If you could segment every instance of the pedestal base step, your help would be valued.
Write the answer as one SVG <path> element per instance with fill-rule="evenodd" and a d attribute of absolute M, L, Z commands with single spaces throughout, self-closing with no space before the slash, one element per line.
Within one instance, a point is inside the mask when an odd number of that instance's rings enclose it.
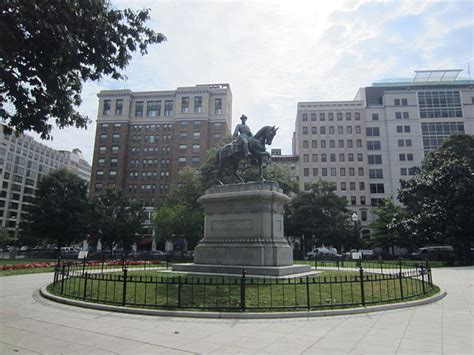
<path fill-rule="evenodd" d="M 200 273 L 232 274 L 241 275 L 244 267 L 247 275 L 266 276 L 283 276 L 311 272 L 311 266 L 307 265 L 276 266 L 275 267 L 261 266 L 226 265 L 221 265 L 199 264 L 189 263 L 187 264 L 175 264 L 171 267 L 173 271 L 179 271 L 193 273 L 193 272 Z"/>

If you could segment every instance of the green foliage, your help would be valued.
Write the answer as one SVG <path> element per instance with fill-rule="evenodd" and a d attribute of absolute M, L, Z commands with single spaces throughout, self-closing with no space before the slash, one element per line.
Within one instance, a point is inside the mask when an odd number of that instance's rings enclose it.
<path fill-rule="evenodd" d="M 423 162 L 420 173 L 410 180 L 401 182 L 401 188 L 399 192 L 399 199 L 407 207 L 410 217 L 406 219 L 406 224 L 410 226 L 418 244 L 452 244 L 460 257 L 463 253 L 463 258 L 470 263 L 470 245 L 474 238 L 474 137 L 469 135 L 453 135 L 444 141 L 441 147 L 427 156 Z"/>
<path fill-rule="evenodd" d="M 316 244 L 334 245 L 340 248 L 343 245 L 347 246 L 351 238 L 351 227 L 349 223 L 349 212 L 346 207 L 346 200 L 342 197 L 335 195 L 335 184 L 325 181 L 319 180 L 310 186 L 310 191 L 305 191 L 297 193 L 288 206 L 285 216 L 285 235 L 310 240 L 314 235 Z"/>
<path fill-rule="evenodd" d="M 56 243 L 58 247 L 64 246 L 76 241 L 82 240 L 87 232 L 84 220 L 88 205 L 87 194 L 87 183 L 75 174 L 65 169 L 59 169 L 43 177 L 38 183 L 37 189 L 31 204 L 25 206 L 26 215 L 22 227 L 27 238 L 42 239 L 47 241 Z"/>
<path fill-rule="evenodd" d="M 142 55 L 146 54 L 148 45 L 165 41 L 164 36 L 145 26 L 149 18 L 149 9 L 144 9 L 136 12 L 129 9 L 121 10 L 115 9 L 108 0 L 61 1 L 57 0 L 16 0 L 3 2 L 0 8 L 0 117 L 4 118 L 10 132 L 12 128 L 21 133 L 26 130 L 33 130 L 40 134 L 42 138 L 50 138 L 52 126 L 48 121 L 53 117 L 60 128 L 70 126 L 81 128 L 86 127 L 90 120 L 75 109 L 81 102 L 82 81 L 90 80 L 96 81 L 107 75 L 115 79 L 125 78 L 121 72 L 130 62 L 133 52 L 139 51 Z M 9 101 L 15 108 L 10 112 L 3 107 L 3 103 Z"/>
<path fill-rule="evenodd" d="M 129 251 L 132 243 L 136 241 L 136 234 L 140 232 L 145 218 L 145 214 L 141 205 L 133 201 L 123 194 L 122 191 L 115 188 L 105 190 L 94 197 L 91 203 L 91 213 L 89 218 L 91 227 L 97 236 L 106 245 L 112 250 L 114 245 L 119 245 L 125 252 Z"/>
<path fill-rule="evenodd" d="M 388 198 L 384 200 L 382 205 L 373 210 L 373 211 L 377 218 L 370 226 L 373 231 L 370 241 L 371 245 L 384 248 L 393 248 L 395 246 L 409 246 L 410 244 L 409 234 L 404 227 L 404 221 L 407 217 L 407 213 L 402 207 L 395 205 L 391 199 Z"/>
<path fill-rule="evenodd" d="M 14 238 L 10 236 L 6 230 L 2 228 L 0 228 L 0 248 L 4 248 L 10 245 L 14 242 Z"/>
<path fill-rule="evenodd" d="M 206 192 L 200 172 L 193 169 L 189 168 L 182 171 L 180 178 L 181 184 L 172 190 L 168 196 L 163 200 L 153 218 L 156 238 L 161 241 L 185 238 L 193 247 L 202 237 L 204 225 L 204 215 L 202 207 L 198 204 L 197 199 Z"/>

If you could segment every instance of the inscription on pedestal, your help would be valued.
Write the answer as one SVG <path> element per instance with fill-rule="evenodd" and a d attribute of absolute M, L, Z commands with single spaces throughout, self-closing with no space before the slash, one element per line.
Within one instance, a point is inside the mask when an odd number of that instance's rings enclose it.
<path fill-rule="evenodd" d="M 253 221 L 250 219 L 233 219 L 231 220 L 226 220 L 212 221 L 211 225 L 211 229 L 213 232 L 226 231 L 253 231 Z"/>

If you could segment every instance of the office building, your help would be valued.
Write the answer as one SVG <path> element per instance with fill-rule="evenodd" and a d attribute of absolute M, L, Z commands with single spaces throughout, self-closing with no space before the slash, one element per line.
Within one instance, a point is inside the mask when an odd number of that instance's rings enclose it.
<path fill-rule="evenodd" d="M 6 229 L 11 235 L 18 237 L 20 222 L 24 215 L 23 208 L 30 202 L 40 177 L 60 168 L 66 168 L 76 173 L 82 178 L 88 182 L 90 177 L 90 165 L 83 158 L 79 150 L 75 149 L 71 152 L 55 150 L 39 142 L 27 135 L 6 135 L 2 133 L 0 137 L 0 183 L 2 187 L 0 193 L 0 219 L 1 227 Z"/>
<path fill-rule="evenodd" d="M 474 134 L 474 80 L 457 79 L 461 70 L 438 70 L 434 71 L 417 71 L 414 78 L 377 82 L 368 87 L 359 89 L 354 100 L 350 101 L 298 102 L 294 141 L 294 154 L 299 156 L 298 172 L 300 188 L 304 189 L 306 185 L 317 178 L 335 182 L 337 189 L 337 193 L 347 199 L 348 207 L 358 213 L 359 218 L 364 226 L 373 219 L 371 208 L 379 205 L 381 200 L 388 197 L 396 200 L 401 179 L 407 179 L 413 176 L 427 153 L 438 148 L 447 136 L 457 133 Z"/>
<path fill-rule="evenodd" d="M 147 207 L 155 206 L 159 198 L 168 192 L 171 187 L 180 183 L 180 171 L 187 166 L 198 168 L 206 161 L 208 150 L 220 141 L 225 134 L 230 134 L 232 105 L 232 93 L 228 84 L 212 84 L 182 87 L 169 91 L 135 92 L 128 90 L 118 90 L 102 91 L 98 94 L 99 106 L 91 182 L 91 192 L 92 196 L 109 187 L 119 188 L 129 196 L 141 202 Z"/>

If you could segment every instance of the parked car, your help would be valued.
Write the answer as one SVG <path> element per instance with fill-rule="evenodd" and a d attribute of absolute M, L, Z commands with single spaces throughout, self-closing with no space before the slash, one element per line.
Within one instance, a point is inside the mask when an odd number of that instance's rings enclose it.
<path fill-rule="evenodd" d="M 377 256 L 376 255 L 373 250 L 369 249 L 363 249 L 359 250 L 355 249 L 353 249 L 349 251 L 344 253 L 344 257 L 347 259 L 355 259 L 354 254 L 355 253 L 359 253 L 361 254 L 363 259 L 373 259 Z"/>
<path fill-rule="evenodd" d="M 341 255 L 337 253 L 337 249 L 332 247 L 326 248 L 328 247 L 317 247 L 319 248 L 315 248 L 310 252 L 305 255 L 309 258 L 320 257 L 339 258 L 343 257 Z"/>
<path fill-rule="evenodd" d="M 154 259 L 152 258 L 160 259 L 165 257 L 169 254 L 165 252 L 160 250 L 156 250 L 154 251 L 145 251 L 138 254 L 138 257 L 149 258 Z"/>
<path fill-rule="evenodd" d="M 454 260 L 455 255 L 454 252 L 454 247 L 447 245 L 441 246 L 428 246 L 422 247 L 412 254 L 412 257 L 416 259 L 427 260 L 431 260 L 450 261 Z"/>

